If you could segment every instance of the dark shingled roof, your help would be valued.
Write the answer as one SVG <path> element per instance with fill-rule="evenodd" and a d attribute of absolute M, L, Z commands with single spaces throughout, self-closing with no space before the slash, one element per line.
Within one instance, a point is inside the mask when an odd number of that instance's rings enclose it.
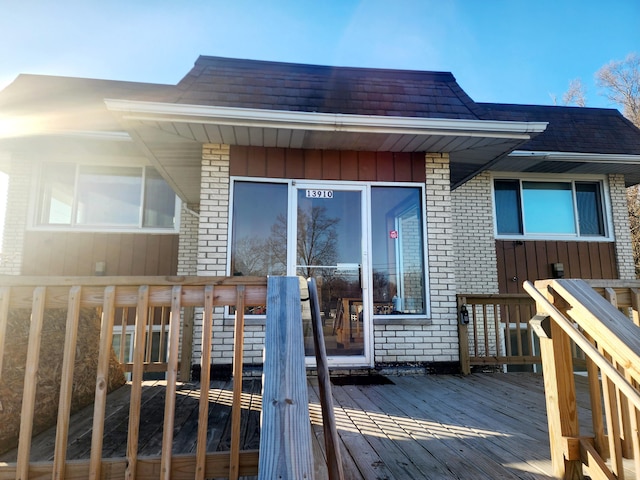
<path fill-rule="evenodd" d="M 222 58 L 218 57 L 200 56 L 191 71 L 178 83 L 177 88 L 180 92 L 175 99 L 175 103 L 308 112 L 457 119 L 478 119 L 483 112 L 478 106 L 459 86 L 451 73 L 322 66 Z"/>
<path fill-rule="evenodd" d="M 616 109 L 573 107 L 478 103 L 487 112 L 483 119 L 503 121 L 549 122 L 547 129 L 542 133 L 519 148 L 519 150 L 536 151 L 640 155 L 640 131 Z"/>

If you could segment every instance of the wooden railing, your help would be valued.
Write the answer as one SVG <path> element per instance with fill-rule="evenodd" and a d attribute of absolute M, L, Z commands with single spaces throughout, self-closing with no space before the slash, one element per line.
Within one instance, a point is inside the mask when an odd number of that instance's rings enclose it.
<path fill-rule="evenodd" d="M 20 309 L 28 311 L 30 317 L 17 456 L 16 462 L 0 464 L 0 479 L 55 478 L 99 479 L 118 478 L 163 478 L 167 479 L 227 477 L 235 479 L 241 476 L 258 474 L 259 461 L 269 463 L 272 446 L 266 444 L 265 449 L 241 451 L 240 438 L 244 321 L 245 307 L 264 305 L 281 297 L 276 284 L 267 296 L 267 279 L 263 277 L 83 277 L 68 278 L 0 276 L 0 376 L 1 380 L 10 313 Z M 66 328 L 53 462 L 30 462 L 30 451 L 36 407 L 37 378 L 41 345 L 48 340 L 41 337 L 44 320 L 51 309 L 66 309 Z M 230 450 L 226 452 L 206 452 L 209 403 L 209 383 L 210 373 L 214 307 L 234 306 L 233 396 Z M 81 316 L 88 308 L 101 317 L 97 369 L 93 373 L 95 392 L 90 459 L 66 461 L 76 348 L 84 340 L 77 334 Z M 183 356 L 191 344 L 184 344 L 192 333 L 191 317 L 195 308 L 202 316 L 202 362 L 196 448 L 195 454 L 172 454 L 179 360 L 179 340 L 183 335 Z M 126 457 L 102 459 L 102 452 L 110 361 L 114 358 L 112 346 L 113 332 L 121 334 L 121 346 L 125 344 L 127 323 L 134 324 L 132 358 L 127 360 L 121 348 L 116 354 L 123 372 L 129 372 L 131 389 Z M 165 372 L 166 384 L 162 452 L 160 457 L 138 457 L 138 448 L 143 378 L 147 372 Z M 275 305 L 267 316 L 267 337 L 271 325 L 292 325 L 302 327 L 300 316 L 300 296 L 298 291 L 294 306 L 283 312 Z M 296 409 L 302 398 L 306 402 L 306 382 L 304 378 L 304 351 L 300 335 L 298 349 L 303 355 L 295 361 L 303 380 L 286 385 L 290 396 L 297 390 Z M 282 395 L 277 379 L 272 381 L 265 367 L 265 382 L 272 386 L 271 395 Z M 157 355 L 151 355 L 153 325 L 158 326 L 159 342 Z M 297 288 L 298 278 L 286 278 Z M 297 312 L 297 318 L 287 319 L 289 312 Z M 182 365 L 182 372 L 188 372 L 188 366 Z M 307 411 L 306 427 L 310 428 Z M 295 458 L 290 464 L 300 463 Z"/>
<path fill-rule="evenodd" d="M 539 335 L 544 378 L 553 472 L 558 478 L 579 479 L 588 474 L 591 478 L 606 479 L 640 478 L 640 328 L 638 324 L 638 282 L 617 282 L 589 281 L 593 288 L 585 281 L 560 279 L 525 283 L 525 290 L 536 300 L 537 313 L 531 321 L 535 332 Z M 585 354 L 591 407 L 589 419 L 579 418 L 576 400 L 576 383 L 573 365 L 572 341 Z"/>
<path fill-rule="evenodd" d="M 509 365 L 531 365 L 540 363 L 540 357 L 536 353 L 533 342 L 533 337 L 529 321 L 535 310 L 535 302 L 526 294 L 464 294 L 458 296 L 460 354 L 462 371 L 466 374 L 470 373 L 472 367 L 485 367 L 489 366 L 502 368 Z"/>

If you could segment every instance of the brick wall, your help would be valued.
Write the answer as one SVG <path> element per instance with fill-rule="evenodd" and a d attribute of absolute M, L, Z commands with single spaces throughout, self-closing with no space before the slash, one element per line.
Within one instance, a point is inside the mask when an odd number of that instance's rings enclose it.
<path fill-rule="evenodd" d="M 457 293 L 494 294 L 499 292 L 494 229 L 491 183 L 491 177 L 489 172 L 484 172 L 465 183 L 452 192 L 452 201 L 454 232 L 454 244 L 456 287 Z"/>
<path fill-rule="evenodd" d="M 34 172 L 34 167 L 32 163 L 14 154 L 11 159 L 7 195 L 7 199 L 2 254 L 2 260 L 0 264 L 0 274 L 11 275 L 20 275 L 22 266 L 24 237 L 27 224 L 29 205 L 29 197 L 32 187 L 32 176 Z"/>
<path fill-rule="evenodd" d="M 625 186 L 624 179 L 624 175 L 608 175 L 611 202 L 612 218 L 618 267 L 619 278 L 626 280 L 636 280 L 634 261 L 631 242 L 631 237 Z"/>
<path fill-rule="evenodd" d="M 197 275 L 198 243 L 199 216 L 197 212 L 187 207 L 183 204 L 181 211 L 180 228 L 180 233 L 178 249 L 178 258 L 177 275 Z"/>

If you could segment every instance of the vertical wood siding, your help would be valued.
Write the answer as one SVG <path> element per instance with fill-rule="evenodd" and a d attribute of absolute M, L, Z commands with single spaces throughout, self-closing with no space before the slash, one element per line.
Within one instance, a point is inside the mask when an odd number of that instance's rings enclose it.
<path fill-rule="evenodd" d="M 160 275 L 177 275 L 178 234 L 141 234 L 119 233 L 71 232 L 44 232 L 30 231 L 25 234 L 24 254 L 22 270 L 22 275 L 43 275 L 88 276 L 95 275 L 95 262 L 106 262 L 106 275 L 115 276 Z"/>
<path fill-rule="evenodd" d="M 416 182 L 425 182 L 425 162 L 424 153 L 380 152 L 290 149 L 255 147 L 231 146 L 230 155 L 230 175 L 237 176 L 326 180 Z"/>
<path fill-rule="evenodd" d="M 551 263 L 562 263 L 564 267 L 565 278 L 602 279 L 613 279 L 618 278 L 615 250 L 615 244 L 611 242 L 578 242 L 556 241 L 526 241 L 496 240 L 496 247 L 499 289 L 500 293 L 524 293 L 522 286 L 523 282 L 527 280 L 531 281 L 552 278 Z"/>

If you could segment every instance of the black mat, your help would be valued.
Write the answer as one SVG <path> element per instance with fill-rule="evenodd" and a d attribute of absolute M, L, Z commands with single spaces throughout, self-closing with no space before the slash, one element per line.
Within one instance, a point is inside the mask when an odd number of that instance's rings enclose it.
<path fill-rule="evenodd" d="M 381 385 L 392 385 L 395 383 L 383 375 L 345 375 L 347 376 L 331 377 L 331 382 L 337 386 L 346 386 L 353 385 L 358 386 Z"/>

